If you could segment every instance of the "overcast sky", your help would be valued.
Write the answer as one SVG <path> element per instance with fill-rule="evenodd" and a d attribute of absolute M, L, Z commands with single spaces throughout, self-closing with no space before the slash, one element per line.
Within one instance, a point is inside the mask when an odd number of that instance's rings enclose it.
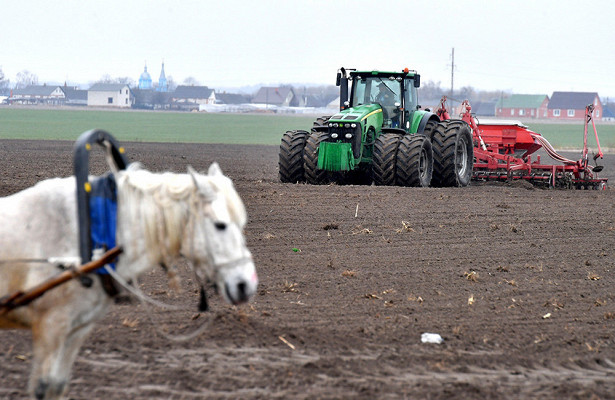
<path fill-rule="evenodd" d="M 615 2 L 608 0 L 579 1 L 565 0 L 456 0 L 452 1 L 368 0 L 189 0 L 173 1 L 151 0 L 0 0 L 0 65 L 6 77 L 14 83 L 18 72 L 27 70 L 38 76 L 40 84 L 47 82 L 89 83 L 107 74 L 113 77 L 130 77 L 137 81 L 146 62 L 154 83 L 158 80 L 161 63 L 164 59 L 166 74 L 179 84 L 189 77 L 214 89 L 278 83 L 334 84 L 336 71 L 341 67 L 364 69 L 400 70 L 406 67 L 419 71 L 424 82 L 432 80 L 447 88 L 451 86 L 451 48 L 455 49 L 454 87 L 471 86 L 484 90 L 511 90 L 517 93 L 550 94 L 554 91 L 596 91 L 603 97 L 615 95 Z"/>

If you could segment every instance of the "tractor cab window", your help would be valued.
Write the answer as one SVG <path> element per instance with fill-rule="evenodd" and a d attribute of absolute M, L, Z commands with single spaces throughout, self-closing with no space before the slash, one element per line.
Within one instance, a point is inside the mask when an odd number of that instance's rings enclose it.
<path fill-rule="evenodd" d="M 405 96 L 404 103 L 404 108 L 410 112 L 415 110 L 418 103 L 417 95 L 417 91 L 414 85 L 414 79 L 405 79 L 405 89 L 404 96 Z"/>
<path fill-rule="evenodd" d="M 399 107 L 402 103 L 401 96 L 401 79 L 390 79 L 387 77 L 357 77 L 354 83 L 353 88 L 352 105 L 353 107 L 365 104 L 379 104 L 383 109 L 384 126 L 391 126 L 395 127 L 399 125 Z"/>
<path fill-rule="evenodd" d="M 372 104 L 377 103 L 384 107 L 393 107 L 397 103 L 401 103 L 401 89 L 400 82 L 381 77 L 371 77 L 365 78 L 357 77 L 354 82 L 353 88 L 352 105 L 353 107 L 365 104 Z"/>

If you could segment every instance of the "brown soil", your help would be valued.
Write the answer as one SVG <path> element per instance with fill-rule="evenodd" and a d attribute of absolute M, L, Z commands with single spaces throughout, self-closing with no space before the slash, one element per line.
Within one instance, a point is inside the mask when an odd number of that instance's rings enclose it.
<path fill-rule="evenodd" d="M 408 399 L 476 398 L 607 399 L 615 393 L 615 213 L 615 190 L 589 191 L 531 189 L 522 185 L 473 185 L 467 188 L 428 189 L 356 186 L 319 186 L 280 184 L 277 177 L 277 147 L 125 143 L 130 160 L 140 161 L 150 170 L 184 171 L 187 164 L 204 171 L 213 160 L 234 180 L 250 214 L 246 233 L 262 282 L 254 302 L 238 308 L 226 305 L 210 290 L 211 312 L 197 314 L 198 293 L 186 274 L 183 295 L 169 290 L 159 270 L 142 278 L 145 291 L 159 300 L 185 305 L 185 312 L 172 312 L 143 306 L 137 301 L 115 305 L 86 341 L 75 364 L 69 394 L 73 399 L 311 399 L 315 398 Z M 0 141 L 0 195 L 7 195 L 47 178 L 72 174 L 72 142 Z M 30 333 L 3 330 L 0 334 L 0 398 L 20 399 L 26 396 L 27 376 L 31 366 Z M 200 336 L 179 344 L 162 335 L 188 333 L 205 322 L 212 324 Z M 442 344 L 421 344 L 421 333 L 438 333 L 445 339 Z M 615 156 L 605 157 L 605 175 L 615 182 Z M 106 170 L 101 160 L 92 163 L 95 174 Z"/>

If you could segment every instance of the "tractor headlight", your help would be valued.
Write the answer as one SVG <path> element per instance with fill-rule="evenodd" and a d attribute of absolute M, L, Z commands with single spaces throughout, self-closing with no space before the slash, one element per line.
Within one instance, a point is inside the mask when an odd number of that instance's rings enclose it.
<path fill-rule="evenodd" d="M 329 123 L 328 125 L 329 127 L 333 127 L 334 125 L 334 123 Z"/>
<path fill-rule="evenodd" d="M 332 133 L 331 136 L 331 138 L 336 139 L 338 138 L 338 134 L 336 133 Z"/>
<path fill-rule="evenodd" d="M 351 124 L 348 123 L 344 124 L 344 126 L 345 128 L 349 128 L 351 126 L 349 125 Z"/>
<path fill-rule="evenodd" d="M 357 126 L 357 124 L 356 123 L 352 123 L 351 126 L 351 128 L 356 128 Z"/>
<path fill-rule="evenodd" d="M 352 138 L 352 134 L 350 133 L 346 133 L 345 136 L 346 139 L 350 139 Z"/>

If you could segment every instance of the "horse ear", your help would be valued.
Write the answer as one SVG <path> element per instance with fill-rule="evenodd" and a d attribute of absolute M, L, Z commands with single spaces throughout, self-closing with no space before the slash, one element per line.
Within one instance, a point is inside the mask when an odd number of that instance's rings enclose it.
<path fill-rule="evenodd" d="M 196 179 L 197 173 L 189 164 L 187 167 L 188 174 L 190 175 L 195 186 L 196 187 L 198 188 L 197 177 Z"/>
<path fill-rule="evenodd" d="M 217 162 L 213 162 L 210 166 L 208 170 L 208 175 L 212 176 L 219 175 L 223 175 L 223 173 L 218 163 Z"/>

